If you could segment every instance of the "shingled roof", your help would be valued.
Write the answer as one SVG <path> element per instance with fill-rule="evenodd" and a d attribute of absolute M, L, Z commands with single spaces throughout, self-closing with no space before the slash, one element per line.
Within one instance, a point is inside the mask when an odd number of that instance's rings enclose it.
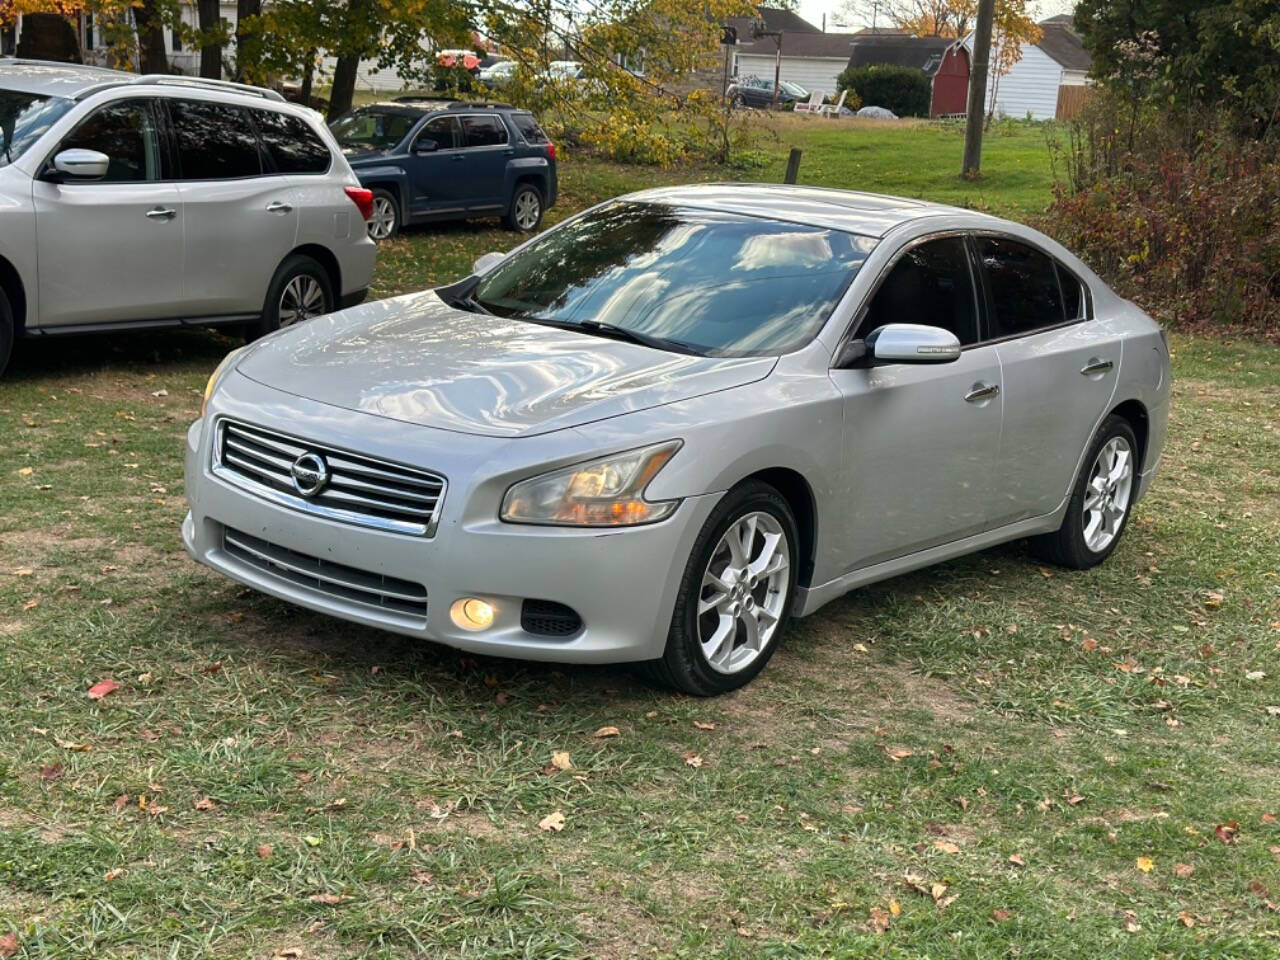
<path fill-rule="evenodd" d="M 1037 45 L 1040 49 L 1067 70 L 1089 71 L 1091 65 L 1091 54 L 1084 48 L 1081 40 L 1068 23 L 1064 23 L 1058 18 L 1051 18 L 1039 24 L 1043 32 L 1043 38 Z"/>
<path fill-rule="evenodd" d="M 917 68 L 931 76 L 939 69 L 946 50 L 957 41 L 943 37 L 923 37 L 896 35 L 860 35 L 855 38 L 849 61 L 849 67 L 880 66 L 899 66 Z"/>

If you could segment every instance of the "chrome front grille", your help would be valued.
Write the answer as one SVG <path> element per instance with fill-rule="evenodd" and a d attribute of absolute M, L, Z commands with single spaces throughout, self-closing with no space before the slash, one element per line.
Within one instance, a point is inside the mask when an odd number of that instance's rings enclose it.
<path fill-rule="evenodd" d="M 418 536 L 434 535 L 446 487 L 445 479 L 437 475 L 354 454 L 232 421 L 222 420 L 218 423 L 213 470 L 217 476 L 273 502 L 333 520 Z M 314 465 L 318 457 L 328 476 L 316 491 L 309 493 L 295 481 L 294 468 L 301 458 Z"/>
<path fill-rule="evenodd" d="M 328 598 L 407 616 L 425 622 L 427 614 L 427 590 L 423 585 L 357 569 L 300 553 L 228 527 L 223 528 L 223 545 L 225 552 L 239 561 L 277 579 L 324 594 Z"/>

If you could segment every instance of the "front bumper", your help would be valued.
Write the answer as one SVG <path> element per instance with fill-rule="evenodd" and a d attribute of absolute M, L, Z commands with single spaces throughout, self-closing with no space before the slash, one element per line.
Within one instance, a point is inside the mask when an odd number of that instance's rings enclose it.
<path fill-rule="evenodd" d="M 462 461 L 424 452 L 419 467 L 445 472 L 450 481 L 435 536 L 426 538 L 361 527 L 293 510 L 243 491 L 213 474 L 205 421 L 196 421 L 187 433 L 186 488 L 191 509 L 182 526 L 183 540 L 193 559 L 247 586 L 311 610 L 484 655 L 573 663 L 629 662 L 658 658 L 663 652 L 679 582 L 696 537 L 719 495 L 686 498 L 670 518 L 655 524 L 619 530 L 586 530 L 504 524 L 498 519 L 490 485 L 473 483 L 459 473 Z M 308 586 L 265 565 L 249 563 L 223 539 L 228 530 L 271 544 L 289 556 L 299 555 L 367 575 L 370 583 L 384 577 L 426 586 L 426 616 L 359 603 L 321 583 Z M 294 399 L 295 410 L 286 428 L 302 436 L 323 411 L 325 444 L 343 446 L 348 437 L 361 437 L 361 446 L 346 449 L 389 460 L 390 433 L 414 435 L 415 446 L 428 451 L 440 432 Z M 582 618 L 582 628 L 566 638 L 526 633 L 520 613 L 525 599 L 548 600 L 569 606 Z M 489 601 L 496 609 L 494 624 L 475 633 L 456 627 L 449 614 L 454 600 L 475 596 Z M 450 444 L 527 443 L 450 435 Z M 268 405 L 256 422 L 266 428 L 285 429 Z"/>

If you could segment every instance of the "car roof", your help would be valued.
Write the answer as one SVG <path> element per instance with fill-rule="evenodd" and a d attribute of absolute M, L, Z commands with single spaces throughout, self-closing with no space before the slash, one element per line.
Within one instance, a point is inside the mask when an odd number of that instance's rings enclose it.
<path fill-rule="evenodd" d="M 225 81 L 206 79 L 175 74 L 138 74 L 94 66 L 15 58 L 0 58 L 0 88 L 28 93 L 80 99 L 99 90 L 128 86 L 160 86 L 179 87 L 234 96 L 245 96 L 280 104 L 287 102 L 280 94 L 269 89 Z"/>
<path fill-rule="evenodd" d="M 627 195 L 627 200 L 715 210 L 743 215 L 794 222 L 880 237 L 901 224 L 924 217 L 962 214 L 973 218 L 975 225 L 1000 222 L 995 218 L 964 209 L 927 201 L 841 189 L 765 183 L 711 183 L 649 189 Z"/>

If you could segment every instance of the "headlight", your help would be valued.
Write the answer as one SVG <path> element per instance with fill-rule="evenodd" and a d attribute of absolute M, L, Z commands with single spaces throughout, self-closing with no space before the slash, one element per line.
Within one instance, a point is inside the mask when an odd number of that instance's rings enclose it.
<path fill-rule="evenodd" d="M 609 456 L 549 473 L 517 483 L 508 490 L 501 509 L 501 518 L 507 522 L 575 526 L 617 526 L 649 523 L 665 518 L 678 506 L 679 500 L 651 502 L 642 497 L 646 486 L 682 445 L 682 441 L 674 440 L 652 446 Z"/>
<path fill-rule="evenodd" d="M 227 354 L 215 369 L 207 382 L 203 398 L 201 412 L 201 419 L 205 416 L 209 401 L 219 380 L 243 349 L 243 346 Z"/>

